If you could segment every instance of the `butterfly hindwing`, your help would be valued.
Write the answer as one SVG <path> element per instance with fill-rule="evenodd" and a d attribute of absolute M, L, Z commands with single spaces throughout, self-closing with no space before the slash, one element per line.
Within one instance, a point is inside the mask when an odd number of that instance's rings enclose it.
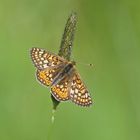
<path fill-rule="evenodd" d="M 43 70 L 37 70 L 36 75 L 37 80 L 42 84 L 46 86 L 51 86 L 51 85 L 53 82 L 55 78 L 60 72 L 62 68 L 63 67 L 65 66 L 62 65 L 58 67 L 57 66 L 55 67 L 47 68 Z"/>
<path fill-rule="evenodd" d="M 54 96 L 56 100 L 61 101 L 65 101 L 70 99 L 69 90 L 70 92 L 70 85 L 69 78 L 68 77 L 64 77 L 64 79 L 63 79 L 55 85 L 52 85 L 51 90 L 52 95 Z"/>

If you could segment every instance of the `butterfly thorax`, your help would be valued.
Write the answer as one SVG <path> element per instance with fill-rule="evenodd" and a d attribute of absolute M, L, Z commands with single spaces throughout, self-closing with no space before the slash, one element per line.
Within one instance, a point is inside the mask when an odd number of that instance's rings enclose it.
<path fill-rule="evenodd" d="M 65 78 L 67 77 L 67 78 L 71 76 L 72 76 L 73 73 L 75 69 L 74 68 L 75 62 L 73 61 L 69 62 L 63 67 L 65 68 L 62 68 L 60 73 L 58 73 L 58 74 L 53 81 L 51 85 L 55 85 L 61 81 Z"/>
<path fill-rule="evenodd" d="M 68 65 L 67 63 L 63 70 L 63 73 L 67 73 L 68 74 L 71 70 L 71 68 L 72 70 L 75 64 L 76 64 L 75 61 L 70 61 L 69 63 L 68 61 Z"/>

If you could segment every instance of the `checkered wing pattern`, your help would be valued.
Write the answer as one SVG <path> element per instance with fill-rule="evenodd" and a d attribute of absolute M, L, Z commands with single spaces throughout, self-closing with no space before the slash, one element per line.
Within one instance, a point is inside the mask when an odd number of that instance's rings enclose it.
<path fill-rule="evenodd" d="M 59 67 L 50 68 L 42 70 L 37 70 L 36 75 L 37 80 L 42 84 L 46 86 L 50 86 L 52 83 L 55 77 L 57 76 L 61 69 L 61 66 Z"/>
<path fill-rule="evenodd" d="M 90 106 L 92 103 L 92 101 L 89 93 L 85 85 L 82 81 L 79 74 L 77 73 L 75 73 L 72 80 L 71 84 L 70 95 L 71 100 L 75 103 L 81 106 Z"/>
<path fill-rule="evenodd" d="M 66 77 L 65 78 L 60 81 L 60 82 L 55 85 L 52 86 L 51 89 L 52 94 L 55 98 L 56 100 L 61 101 L 65 101 L 70 99 L 69 92 L 70 88 L 70 84 L 69 79 L 70 78 Z"/>
<path fill-rule="evenodd" d="M 36 68 L 40 70 L 45 70 L 43 69 L 54 67 L 62 64 L 66 61 L 65 60 L 57 55 L 54 54 L 46 51 L 42 49 L 36 48 L 32 48 L 31 51 L 31 57 L 34 64 Z"/>

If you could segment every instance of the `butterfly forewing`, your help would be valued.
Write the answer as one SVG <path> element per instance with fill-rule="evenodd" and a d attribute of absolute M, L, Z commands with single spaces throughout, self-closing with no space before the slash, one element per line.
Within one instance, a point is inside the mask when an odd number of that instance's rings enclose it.
<path fill-rule="evenodd" d="M 34 64 L 37 69 L 42 70 L 48 68 L 57 66 L 62 64 L 66 61 L 64 59 L 52 53 L 46 51 L 42 49 L 36 48 L 32 48 L 31 51 L 31 57 Z"/>
<path fill-rule="evenodd" d="M 89 93 L 85 85 L 82 81 L 78 73 L 75 73 L 72 80 L 71 84 L 70 97 L 73 102 L 81 106 L 90 106 L 92 103 L 92 101 Z"/>

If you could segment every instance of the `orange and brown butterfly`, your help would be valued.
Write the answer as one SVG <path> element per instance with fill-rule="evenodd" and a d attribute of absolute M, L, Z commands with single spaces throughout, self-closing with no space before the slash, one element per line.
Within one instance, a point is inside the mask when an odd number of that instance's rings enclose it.
<path fill-rule="evenodd" d="M 60 101 L 65 101 L 70 100 L 76 104 L 80 105 L 81 106 L 89 106 L 92 104 L 92 100 L 88 91 L 85 85 L 82 81 L 80 77 L 80 76 L 76 70 L 74 61 L 69 61 L 57 55 L 39 48 L 32 48 L 30 52 L 31 54 L 31 58 L 34 64 L 37 69 L 36 74 L 37 80 L 42 84 L 51 88 L 51 93 L 56 100 L 62 102 Z"/>

